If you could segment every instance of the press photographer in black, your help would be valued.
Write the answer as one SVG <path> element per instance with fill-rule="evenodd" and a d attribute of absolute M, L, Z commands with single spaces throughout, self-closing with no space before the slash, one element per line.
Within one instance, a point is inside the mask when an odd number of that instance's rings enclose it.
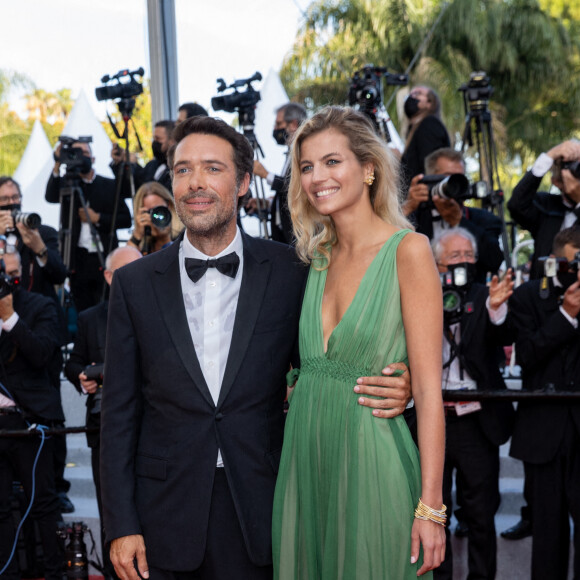
<path fill-rule="evenodd" d="M 454 228 L 441 232 L 433 241 L 433 251 L 443 284 L 444 326 L 442 389 L 447 390 L 497 390 L 506 388 L 497 361 L 498 348 L 513 341 L 506 322 L 507 312 L 506 302 L 512 293 L 513 285 L 510 270 L 501 282 L 494 275 L 489 288 L 474 281 L 477 258 L 477 244 L 472 234 L 463 228 Z M 507 441 L 511 435 L 514 411 L 509 401 L 484 401 L 480 402 L 445 402 L 446 442 L 443 482 L 443 501 L 450 511 L 452 506 L 452 473 L 456 470 L 456 482 L 461 485 L 461 505 L 464 520 L 467 525 L 469 578 L 494 579 L 496 570 L 496 536 L 494 518 L 500 503 L 499 482 L 499 446 Z M 447 543 L 444 563 L 433 572 L 436 580 L 452 580 L 453 574 L 450 531 L 446 528 Z"/>
<path fill-rule="evenodd" d="M 108 307 L 108 300 L 97 305 L 82 312 L 78 318 L 78 330 L 73 349 L 65 366 L 65 373 L 69 381 L 76 387 L 78 391 L 88 396 L 86 403 L 86 428 L 100 429 L 100 404 L 102 393 L 102 378 L 105 348 Z M 104 277 L 108 285 L 112 283 L 113 274 L 117 269 L 141 257 L 140 252 L 135 248 L 128 246 L 113 250 L 107 257 Z M 91 451 L 91 462 L 100 520 L 102 525 L 102 509 L 100 487 L 99 455 L 100 449 L 100 432 L 87 432 L 87 443 Z M 103 550 L 103 562 L 105 566 L 105 570 L 110 576 L 114 576 L 114 570 L 109 557 L 109 551 L 104 548 L 104 531 L 101 524 L 101 535 Z"/>
<path fill-rule="evenodd" d="M 580 223 L 580 169 L 578 164 L 580 160 L 580 141 L 568 140 L 552 148 L 538 157 L 532 167 L 517 184 L 507 205 L 512 217 L 520 227 L 529 230 L 534 240 L 534 255 L 532 261 L 531 278 L 538 278 L 543 275 L 542 268 L 538 263 L 538 257 L 550 254 L 555 235 L 561 230 Z M 552 169 L 552 184 L 560 191 L 560 195 L 553 195 L 548 192 L 538 190 L 543 178 Z"/>
<path fill-rule="evenodd" d="M 564 400 L 539 400 L 521 401 L 518 406 L 510 454 L 525 463 L 532 520 L 532 579 L 565 580 L 568 576 L 570 533 L 569 518 L 575 523 L 573 578 L 580 577 L 580 437 L 580 399 Z M 510 301 L 510 311 L 517 330 L 516 359 L 522 370 L 522 389 L 530 391 L 579 391 L 580 384 L 580 225 L 557 232 L 553 242 L 552 259 L 539 262 L 545 273 L 541 279 L 532 280 L 518 287 Z"/>
<path fill-rule="evenodd" d="M 0 278 L 0 430 L 25 430 L 33 423 L 50 427 L 64 420 L 59 393 L 51 383 L 47 367 L 59 346 L 59 322 L 55 304 L 51 299 L 25 290 L 16 283 L 22 271 L 18 252 L 3 254 L 2 274 Z M 0 437 L 0 570 L 7 564 L 11 552 L 16 532 L 11 505 L 12 483 L 15 479 L 21 482 L 28 502 L 34 496 L 30 517 L 36 522 L 43 548 L 44 572 L 46 580 L 62 580 L 62 557 L 56 531 L 60 517 L 54 479 L 52 439 L 46 438 L 39 455 L 33 480 L 33 467 L 41 442 L 40 436 Z M 8 580 L 20 580 L 17 558 L 13 558 L 2 577 Z"/>
<path fill-rule="evenodd" d="M 109 247 L 111 229 L 116 193 L 115 180 L 97 175 L 92 167 L 94 160 L 89 143 L 81 140 L 71 143 L 70 148 L 76 150 L 74 157 L 81 162 L 74 177 L 80 188 L 88 207 L 86 213 L 76 191 L 73 195 L 72 208 L 68 198 L 61 204 L 61 236 L 70 235 L 71 251 L 69 269 L 73 298 L 78 312 L 96 304 L 101 301 L 103 290 L 103 282 L 99 257 L 97 250 L 100 243 L 101 253 L 106 253 Z M 64 177 L 60 176 L 60 156 L 62 145 L 60 142 L 55 151 L 55 164 L 47 185 L 45 196 L 46 201 L 52 203 L 61 203 L 61 191 L 68 186 Z M 115 229 L 131 227 L 130 212 L 123 199 L 119 199 Z M 64 233 L 67 228 L 69 212 L 72 212 L 72 229 L 68 234 Z M 113 236 L 113 247 L 118 247 L 116 232 Z"/>
<path fill-rule="evenodd" d="M 499 245 L 499 237 L 502 227 L 501 220 L 489 211 L 465 206 L 463 201 L 477 194 L 476 189 L 480 184 L 470 185 L 465 177 L 465 162 L 461 153 L 450 148 L 441 148 L 428 155 L 425 160 L 425 170 L 427 175 L 420 173 L 414 176 L 410 185 L 407 199 L 403 205 L 403 211 L 416 226 L 416 231 L 427 235 L 430 239 L 449 228 L 460 227 L 469 231 L 475 238 L 479 253 L 476 268 L 476 282 L 485 283 L 488 271 L 496 274 L 503 260 L 503 254 Z M 451 177 L 447 184 L 442 180 L 446 177 Z"/>

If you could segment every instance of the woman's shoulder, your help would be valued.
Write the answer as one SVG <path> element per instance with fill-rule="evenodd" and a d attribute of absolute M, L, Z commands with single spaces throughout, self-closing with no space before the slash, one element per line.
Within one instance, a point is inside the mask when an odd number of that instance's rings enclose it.
<path fill-rule="evenodd" d="M 411 260 L 423 259 L 428 258 L 432 261 L 433 259 L 429 238 L 422 234 L 405 229 L 400 230 L 402 236 L 397 249 L 398 258 L 406 261 Z"/>

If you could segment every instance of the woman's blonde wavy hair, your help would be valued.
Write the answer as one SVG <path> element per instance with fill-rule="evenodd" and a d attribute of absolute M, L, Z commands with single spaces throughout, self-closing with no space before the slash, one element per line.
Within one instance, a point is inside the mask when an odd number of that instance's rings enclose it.
<path fill-rule="evenodd" d="M 171 239 L 174 241 L 184 228 L 184 227 L 175 210 L 175 203 L 172 194 L 161 183 L 154 181 L 147 182 L 140 186 L 133 199 L 133 206 L 134 216 L 138 215 L 139 212 L 143 205 L 145 198 L 151 195 L 157 195 L 166 201 L 172 216 L 171 227 Z"/>
<path fill-rule="evenodd" d="M 296 132 L 292 147 L 291 158 L 291 178 L 289 188 L 288 203 L 296 239 L 296 251 L 301 260 L 309 264 L 316 258 L 322 269 L 327 268 L 330 262 L 329 248 L 337 242 L 335 226 L 331 217 L 321 215 L 310 203 L 301 185 L 301 172 L 300 167 L 301 147 L 306 139 L 328 129 L 333 129 L 341 133 L 348 139 L 350 148 L 361 165 L 369 163 L 373 163 L 375 180 L 369 188 L 371 203 L 375 213 L 386 222 L 404 228 L 414 229 L 402 212 L 399 195 L 398 161 L 386 144 L 376 133 L 374 128 L 367 116 L 348 107 L 326 106 L 303 124 Z"/>

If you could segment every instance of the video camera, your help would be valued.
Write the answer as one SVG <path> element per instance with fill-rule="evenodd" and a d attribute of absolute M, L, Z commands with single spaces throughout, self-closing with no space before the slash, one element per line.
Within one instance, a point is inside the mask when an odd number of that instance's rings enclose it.
<path fill-rule="evenodd" d="M 489 194 L 486 182 L 481 181 L 471 184 L 465 175 L 459 173 L 448 175 L 426 175 L 418 182 L 426 184 L 429 188 L 429 196 L 437 195 L 443 199 L 452 199 L 458 202 L 462 202 L 468 199 L 485 199 Z"/>
<path fill-rule="evenodd" d="M 135 79 L 135 76 L 143 77 L 145 69 L 141 68 L 131 71 L 124 69 L 112 76 L 106 75 L 101 78 L 101 82 L 104 86 L 95 88 L 95 94 L 98 101 L 121 99 L 128 99 L 139 95 L 143 93 L 143 88 L 142 83 Z M 107 84 L 113 81 L 117 82 L 114 84 Z M 124 82 L 121 82 L 122 79 L 129 79 Z"/>
<path fill-rule="evenodd" d="M 464 101 L 467 108 L 473 113 L 478 113 L 488 111 L 489 101 L 494 90 L 490 82 L 490 77 L 483 71 L 475 71 L 471 73 L 469 82 L 460 86 L 458 90 L 464 94 Z"/>
<path fill-rule="evenodd" d="M 75 173 L 82 174 L 87 173 L 91 170 L 92 164 L 92 160 L 86 156 L 82 148 L 74 145 L 78 143 L 92 143 L 92 136 L 81 136 L 77 139 L 62 135 L 59 137 L 60 149 L 59 154 L 53 153 L 54 159 L 62 165 L 66 165 L 67 173 Z"/>
<path fill-rule="evenodd" d="M 542 257 L 538 259 L 539 263 L 543 263 L 544 269 L 544 275 L 549 278 L 557 278 L 563 289 L 565 291 L 578 280 L 578 274 L 580 267 L 580 251 L 576 252 L 573 260 L 569 262 L 566 258 L 560 257 Z"/>
<path fill-rule="evenodd" d="M 262 81 L 262 75 L 257 71 L 252 77 L 244 79 L 235 80 L 229 87 L 221 77 L 217 79 L 218 86 L 217 90 L 219 94 L 228 89 L 234 89 L 234 92 L 221 96 L 216 96 L 211 99 L 212 108 L 216 111 L 223 111 L 231 113 L 238 112 L 238 113 L 245 112 L 250 109 L 255 109 L 256 104 L 261 100 L 260 92 L 255 90 L 251 84 L 253 81 Z M 237 88 L 247 86 L 245 91 L 239 92 Z"/>
<path fill-rule="evenodd" d="M 383 101 L 382 88 L 382 80 L 384 79 L 387 85 L 402 86 L 408 84 L 408 75 L 389 73 L 386 67 L 381 67 L 368 64 L 360 70 L 355 72 L 352 77 L 348 97 L 350 106 L 358 105 L 360 111 L 369 114 L 375 113 L 378 108 L 382 106 Z"/>
<path fill-rule="evenodd" d="M 467 307 L 465 300 L 468 290 L 474 279 L 474 272 L 470 268 L 473 264 L 460 263 L 456 264 L 448 265 L 448 271 L 440 274 L 441 284 L 442 282 L 443 299 L 444 321 L 446 325 L 450 325 L 459 322 L 462 314 Z"/>

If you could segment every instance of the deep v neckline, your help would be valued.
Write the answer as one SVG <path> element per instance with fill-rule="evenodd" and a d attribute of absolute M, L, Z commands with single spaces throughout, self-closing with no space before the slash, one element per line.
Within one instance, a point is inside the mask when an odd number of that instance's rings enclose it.
<path fill-rule="evenodd" d="M 327 356 L 331 340 L 351 309 L 369 275 L 369 273 L 391 240 L 405 230 L 399 230 L 391 235 L 383 244 L 365 271 L 360 281 L 356 291 L 351 301 L 338 322 L 329 334 L 327 342 L 324 341 L 324 332 L 322 316 L 322 302 L 326 286 L 328 267 L 322 273 L 323 277 L 321 281 L 322 287 L 322 291 L 319 298 L 318 311 L 319 338 L 322 349 L 323 355 Z"/>

